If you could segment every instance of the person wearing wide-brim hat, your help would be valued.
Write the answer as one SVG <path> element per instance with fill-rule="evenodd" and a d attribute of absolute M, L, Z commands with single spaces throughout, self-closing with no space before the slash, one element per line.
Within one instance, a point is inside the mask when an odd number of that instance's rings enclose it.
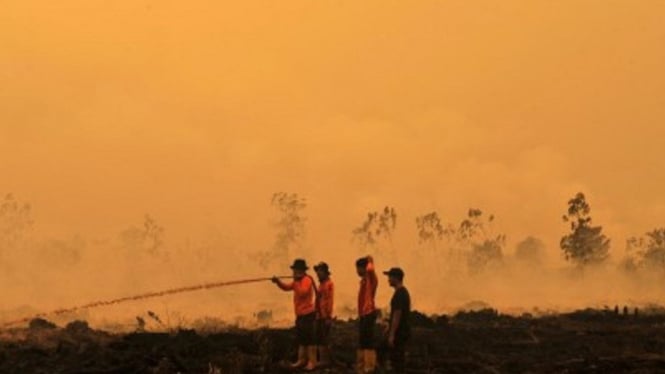
<path fill-rule="evenodd" d="M 272 278 L 273 283 L 276 283 L 279 288 L 285 291 L 294 291 L 293 301 L 296 318 L 296 332 L 298 344 L 298 357 L 296 362 L 292 364 L 292 368 L 303 368 L 306 370 L 314 370 L 317 365 L 317 347 L 315 344 L 315 325 L 316 315 L 315 300 L 316 288 L 313 278 L 305 272 L 309 269 L 304 259 L 296 259 L 291 267 L 293 274 L 293 282 L 286 283 L 275 277 Z"/>
<path fill-rule="evenodd" d="M 334 297 L 334 283 L 330 277 L 331 273 L 328 264 L 324 262 L 321 262 L 314 266 L 319 282 L 316 304 L 317 313 L 316 328 L 316 337 L 318 346 L 319 358 L 319 367 L 325 367 L 332 364 L 331 353 L 329 339 L 333 321 Z"/>

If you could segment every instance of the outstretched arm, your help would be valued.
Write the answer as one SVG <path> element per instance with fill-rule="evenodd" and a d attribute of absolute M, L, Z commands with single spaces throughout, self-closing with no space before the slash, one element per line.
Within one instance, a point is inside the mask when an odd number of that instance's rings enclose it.
<path fill-rule="evenodd" d="M 294 287 L 293 283 L 285 283 L 281 280 L 278 277 L 274 276 L 271 281 L 277 285 L 278 287 L 284 291 L 289 291 L 294 289 Z"/>
<path fill-rule="evenodd" d="M 367 256 L 368 263 L 367 264 L 366 270 L 367 272 L 367 276 L 370 280 L 372 284 L 378 284 L 378 279 L 376 274 L 375 269 L 374 261 L 372 256 Z"/>

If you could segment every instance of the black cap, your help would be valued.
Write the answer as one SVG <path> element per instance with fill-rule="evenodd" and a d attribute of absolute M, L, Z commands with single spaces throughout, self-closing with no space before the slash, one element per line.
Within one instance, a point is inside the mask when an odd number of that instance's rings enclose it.
<path fill-rule="evenodd" d="M 319 263 L 313 267 L 315 271 L 321 270 L 328 274 L 331 274 L 329 268 L 328 264 L 324 262 L 321 262 Z"/>
<path fill-rule="evenodd" d="M 292 266 L 290 268 L 294 270 L 307 270 L 309 269 L 304 259 L 295 259 Z"/>
<path fill-rule="evenodd" d="M 382 273 L 388 276 L 397 278 L 401 280 L 404 278 L 404 272 L 401 268 L 397 267 L 394 267 L 387 271 L 385 271 Z"/>

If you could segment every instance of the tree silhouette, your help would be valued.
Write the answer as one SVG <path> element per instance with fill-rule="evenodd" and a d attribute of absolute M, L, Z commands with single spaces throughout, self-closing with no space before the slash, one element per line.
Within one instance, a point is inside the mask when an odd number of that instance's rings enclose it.
<path fill-rule="evenodd" d="M 164 229 L 153 217 L 147 214 L 144 217 L 143 225 L 141 228 L 133 226 L 121 232 L 120 239 L 124 247 L 135 253 L 140 252 L 144 252 L 151 255 L 156 255 L 161 254 L 164 242 Z"/>
<path fill-rule="evenodd" d="M 387 206 L 380 212 L 376 211 L 368 213 L 365 221 L 358 227 L 352 230 L 352 235 L 353 241 L 359 244 L 363 250 L 369 247 L 376 247 L 381 239 L 386 240 L 390 242 L 397 223 L 397 217 L 396 210 L 392 207 Z"/>
<path fill-rule="evenodd" d="M 32 228 L 34 223 L 32 216 L 32 210 L 30 204 L 26 203 L 20 203 L 11 193 L 6 195 L 0 204 L 0 253 L 4 250 L 16 247 L 25 237 Z"/>
<path fill-rule="evenodd" d="M 305 235 L 305 225 L 306 219 L 304 215 L 304 211 L 307 205 L 306 200 L 296 193 L 291 193 L 279 192 L 272 195 L 271 204 L 278 212 L 279 218 L 275 225 L 277 231 L 272 250 L 260 254 L 259 259 L 260 265 L 264 268 L 276 261 L 283 267 L 287 267 L 294 252 L 298 252 L 302 251 L 302 245 Z"/>
<path fill-rule="evenodd" d="M 445 237 L 446 231 L 437 212 L 432 212 L 416 217 L 416 224 L 420 243 L 436 243 L 437 240 L 441 240 Z"/>
<path fill-rule="evenodd" d="M 503 257 L 503 248 L 505 245 L 505 235 L 500 235 L 492 239 L 487 239 L 479 243 L 474 243 L 468 259 L 468 266 L 471 273 L 478 273 L 486 269 L 491 264 L 501 261 Z"/>
<path fill-rule="evenodd" d="M 602 226 L 592 226 L 592 219 L 590 215 L 591 209 L 583 193 L 579 192 L 576 196 L 568 201 L 568 209 L 566 215 L 563 216 L 563 222 L 570 222 L 571 233 L 561 237 L 560 246 L 564 253 L 566 260 L 570 261 L 581 267 L 592 264 L 598 264 L 604 262 L 608 257 L 610 241 L 602 232 Z"/>
<path fill-rule="evenodd" d="M 479 236 L 485 239 L 488 239 L 487 225 L 491 224 L 494 220 L 494 215 L 489 215 L 486 221 L 482 220 L 483 213 L 481 209 L 470 208 L 467 214 L 467 218 L 461 222 L 457 231 L 451 233 L 457 235 L 457 239 L 461 241 L 470 240 Z"/>
<path fill-rule="evenodd" d="M 466 218 L 462 220 L 456 230 L 452 225 L 444 230 L 444 235 L 448 237 L 451 243 L 454 243 L 466 258 L 468 268 L 471 273 L 478 273 L 484 270 L 489 264 L 501 261 L 506 238 L 505 234 L 493 234 L 491 226 L 495 219 L 494 215 L 490 214 L 485 220 L 482 210 L 474 208 L 468 210 Z"/>
<path fill-rule="evenodd" d="M 531 236 L 529 236 L 517 244 L 516 248 L 515 257 L 519 260 L 532 264 L 541 264 L 543 260 L 545 248 L 545 244 L 539 239 Z"/>
<path fill-rule="evenodd" d="M 658 228 L 646 233 L 644 237 L 634 237 L 627 240 L 627 245 L 626 249 L 629 254 L 633 265 L 638 268 L 644 268 L 661 272 L 665 272 L 665 228 Z"/>

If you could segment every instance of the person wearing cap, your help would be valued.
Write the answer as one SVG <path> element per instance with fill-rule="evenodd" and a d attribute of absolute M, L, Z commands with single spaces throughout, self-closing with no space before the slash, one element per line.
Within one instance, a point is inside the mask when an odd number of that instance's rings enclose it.
<path fill-rule="evenodd" d="M 291 267 L 293 274 L 293 282 L 287 283 L 282 281 L 277 277 L 272 277 L 272 282 L 276 284 L 281 289 L 285 291 L 293 291 L 293 300 L 296 317 L 296 331 L 298 346 L 298 357 L 296 362 L 291 365 L 292 368 L 303 368 L 308 371 L 314 370 L 317 365 L 317 348 L 315 344 L 314 332 L 316 315 L 315 302 L 316 287 L 313 278 L 306 273 L 308 267 L 304 259 L 296 259 Z"/>
<path fill-rule="evenodd" d="M 316 306 L 317 310 L 316 339 L 317 338 L 319 357 L 319 366 L 324 367 L 328 366 L 332 363 L 329 342 L 329 337 L 333 320 L 334 294 L 334 283 L 330 277 L 331 273 L 328 264 L 324 262 L 321 262 L 314 266 L 319 282 Z"/>
<path fill-rule="evenodd" d="M 357 353 L 357 357 L 356 368 L 358 373 L 371 373 L 375 371 L 377 358 L 374 342 L 374 332 L 377 316 L 377 310 L 375 304 L 375 297 L 378 285 L 378 280 L 375 271 L 373 258 L 370 256 L 360 258 L 356 262 L 356 270 L 358 275 L 361 279 L 358 296 L 359 332 L 359 347 Z"/>
<path fill-rule="evenodd" d="M 395 267 L 383 273 L 388 276 L 389 285 L 395 289 L 390 304 L 390 317 L 384 342 L 381 348 L 381 362 L 385 363 L 388 358 L 395 373 L 404 373 L 405 369 L 405 350 L 406 344 L 410 337 L 410 330 L 409 321 L 411 309 L 411 302 L 410 295 L 404 284 L 404 272 L 401 268 Z"/>

